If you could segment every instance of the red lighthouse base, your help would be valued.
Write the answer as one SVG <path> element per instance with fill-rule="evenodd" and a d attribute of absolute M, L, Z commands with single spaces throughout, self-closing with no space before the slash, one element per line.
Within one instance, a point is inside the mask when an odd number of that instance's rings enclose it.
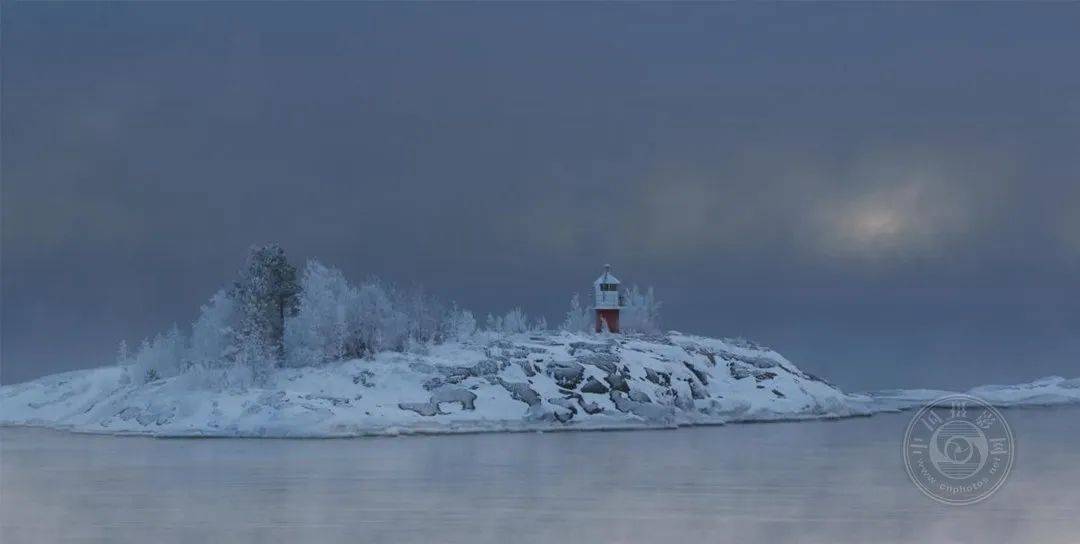
<path fill-rule="evenodd" d="M 606 322 L 608 330 L 613 333 L 619 333 L 619 309 L 596 309 L 596 322 L 595 329 L 599 334 L 603 329 L 603 324 Z"/>

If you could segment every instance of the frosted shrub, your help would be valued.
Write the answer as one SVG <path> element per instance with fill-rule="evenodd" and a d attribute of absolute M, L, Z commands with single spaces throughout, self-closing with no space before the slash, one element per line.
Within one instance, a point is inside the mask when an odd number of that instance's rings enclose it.
<path fill-rule="evenodd" d="M 652 334 L 659 333 L 661 329 L 659 315 L 660 302 L 656 302 L 652 287 L 643 293 L 635 286 L 634 286 L 624 292 L 622 308 L 620 314 L 620 330 L 627 332 L 634 332 Z"/>
<path fill-rule="evenodd" d="M 427 295 L 421 287 L 415 287 L 409 290 L 404 290 L 393 288 L 389 289 L 394 305 L 404 313 L 408 324 L 407 337 L 411 339 L 413 343 L 430 344 L 443 341 L 441 335 L 443 331 L 442 320 L 445 316 L 446 311 L 444 305 L 438 300 Z"/>
<path fill-rule="evenodd" d="M 348 283 L 339 270 L 327 267 L 312 259 L 305 266 L 300 283 L 301 291 L 299 296 L 297 316 L 285 320 L 285 347 L 288 362 L 294 366 L 316 365 L 329 361 L 340 360 L 349 355 L 355 356 L 355 340 L 359 328 L 360 292 Z"/>
<path fill-rule="evenodd" d="M 155 336 L 152 340 L 144 340 L 142 344 L 134 356 L 129 359 L 128 373 L 134 383 L 148 383 L 177 375 L 184 369 L 187 346 L 185 337 L 175 325 L 167 333 Z"/>
<path fill-rule="evenodd" d="M 300 366 L 358 357 L 369 357 L 386 350 L 418 352 L 425 350 L 428 345 L 446 340 L 467 338 L 475 332 L 476 325 L 471 313 L 452 307 L 448 310 L 437 300 L 428 296 L 420 289 L 406 291 L 372 278 L 357 288 L 349 284 L 340 271 L 326 267 L 313 260 L 305 268 L 301 281 L 297 316 L 286 320 L 285 344 L 290 364 Z"/>
<path fill-rule="evenodd" d="M 593 323 L 592 318 L 592 313 L 590 309 L 581 305 L 580 296 L 575 293 L 570 300 L 570 308 L 567 312 L 564 320 L 560 327 L 561 330 L 569 332 L 576 332 L 591 331 Z"/>
<path fill-rule="evenodd" d="M 471 312 L 429 296 L 420 288 L 403 290 L 373 278 L 358 286 L 351 285 L 340 271 L 313 260 L 307 263 L 299 278 L 280 247 L 274 244 L 253 247 L 237 282 L 213 295 L 192 324 L 190 342 L 175 325 L 168 333 L 143 342 L 142 346 L 132 355 L 122 343 L 116 362 L 128 369 L 124 380 L 141 384 L 187 373 L 183 381 L 213 387 L 242 387 L 265 383 L 278 365 L 307 366 L 374 355 L 388 350 L 424 353 L 431 345 L 447 341 L 465 341 L 477 334 L 477 321 Z M 533 321 L 518 307 L 501 316 L 488 316 L 487 330 L 495 334 L 513 334 L 547 330 L 546 319 Z M 574 298 L 579 320 L 587 320 L 587 313 Z"/>
<path fill-rule="evenodd" d="M 421 352 L 429 345 L 446 339 L 468 337 L 475 329 L 475 321 L 470 313 L 458 310 L 446 311 L 442 304 L 419 289 L 405 291 L 372 278 L 357 288 L 349 284 L 340 271 L 311 260 L 305 268 L 301 280 L 297 316 L 286 320 L 285 343 L 288 362 L 294 366 L 316 365 L 331 361 L 371 356 L 386 350 Z"/>
<path fill-rule="evenodd" d="M 182 379 L 189 387 L 213 389 L 242 389 L 255 384 L 253 369 L 261 364 L 253 363 L 251 339 L 239 335 L 241 316 L 236 302 L 227 290 L 220 290 L 212 296 L 209 302 L 201 308 L 200 315 L 192 325 L 191 339 L 183 368 Z M 266 354 L 260 358 L 264 364 Z"/>
<path fill-rule="evenodd" d="M 193 364 L 209 367 L 220 367 L 233 360 L 236 354 L 236 326 L 238 317 L 234 300 L 229 297 L 227 291 L 221 290 L 214 295 L 207 304 L 201 307 L 200 315 L 193 324 L 191 342 L 188 358 Z"/>
<path fill-rule="evenodd" d="M 492 314 L 488 314 L 485 321 L 485 331 L 495 333 L 500 333 L 502 328 L 502 316 L 496 316 Z"/>
<path fill-rule="evenodd" d="M 518 333 L 527 332 L 529 329 L 527 315 L 519 308 L 514 308 L 507 313 L 503 318 L 501 332 L 510 333 Z"/>
<path fill-rule="evenodd" d="M 122 340 L 118 348 L 117 357 L 117 364 L 121 366 L 125 366 L 130 364 L 130 359 L 131 355 L 126 340 Z"/>
<path fill-rule="evenodd" d="M 392 287 L 388 287 L 377 280 L 371 280 L 360 287 L 357 302 L 357 312 L 358 320 L 355 340 L 357 355 L 373 356 L 382 350 L 403 350 L 410 331 L 408 316 L 395 305 L 391 297 Z"/>
<path fill-rule="evenodd" d="M 430 344 L 416 339 L 410 336 L 405 339 L 404 347 L 400 350 L 407 354 L 426 355 L 430 353 Z"/>
<path fill-rule="evenodd" d="M 519 308 L 514 308 L 502 316 L 496 316 L 489 314 L 486 321 L 486 330 L 490 332 L 501 334 L 512 334 L 542 331 L 547 329 L 547 324 L 546 319 L 541 318 L 530 324 L 527 314 Z"/>
<path fill-rule="evenodd" d="M 446 340 L 453 340 L 460 341 L 469 339 L 475 334 L 477 326 L 476 321 L 472 313 L 466 310 L 460 309 L 454 304 L 448 311 L 443 319 L 443 330 L 441 334 Z"/>
<path fill-rule="evenodd" d="M 267 383 L 273 370 L 279 363 L 278 354 L 278 346 L 259 335 L 242 336 L 238 345 L 234 362 L 232 366 L 246 368 L 251 373 L 251 383 L 258 385 L 263 385 Z"/>

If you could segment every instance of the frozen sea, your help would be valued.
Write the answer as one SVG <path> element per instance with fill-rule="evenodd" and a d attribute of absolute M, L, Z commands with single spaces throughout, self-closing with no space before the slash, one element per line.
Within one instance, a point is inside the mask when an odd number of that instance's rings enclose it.
<path fill-rule="evenodd" d="M 1080 407 L 1005 409 L 1017 440 L 1017 459 L 1008 483 L 987 501 L 968 507 L 946 507 L 923 496 L 907 479 L 901 456 L 901 440 L 911 412 L 833 421 L 731 425 L 651 431 L 486 434 L 314 440 L 260 439 L 164 439 L 87 435 L 32 428 L 0 428 L 0 540 L 6 544 L 33 542 L 676 542 L 1080 542 Z"/>

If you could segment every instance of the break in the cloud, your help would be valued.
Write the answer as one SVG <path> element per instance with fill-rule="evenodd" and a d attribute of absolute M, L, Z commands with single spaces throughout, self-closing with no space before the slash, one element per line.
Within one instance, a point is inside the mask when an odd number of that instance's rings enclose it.
<path fill-rule="evenodd" d="M 1076 218 L 1080 107 L 1075 4 L 948 6 L 901 4 L 790 5 L 716 4 L 385 4 L 103 3 L 5 3 L 2 32 L 2 331 L 0 380 L 9 381 L 108 361 L 116 345 L 191 319 L 199 304 L 233 274 L 247 245 L 278 240 L 299 261 L 313 255 L 357 278 L 373 273 L 428 287 L 482 313 L 521 305 L 556 321 L 570 292 L 583 290 L 601 264 L 611 261 L 626 281 L 653 284 L 664 294 L 668 326 L 721 335 L 746 335 L 774 345 L 811 370 L 822 360 L 846 364 L 867 383 L 911 369 L 937 369 L 944 359 L 968 349 L 971 369 L 984 364 L 1004 372 L 1021 356 L 1049 367 L 1073 351 L 1078 297 L 1066 295 L 1080 269 L 1080 230 Z M 927 346 L 868 368 L 863 357 L 885 346 Z M 969 322 L 999 335 L 963 335 Z M 907 297 L 906 288 L 931 290 L 936 296 Z M 1026 288 L 1066 289 L 1028 297 Z"/>
<path fill-rule="evenodd" d="M 1019 180 L 1006 152 L 993 155 L 954 148 L 951 154 L 869 150 L 833 164 L 815 163 L 793 151 L 774 150 L 772 154 L 749 154 L 726 163 L 696 168 L 687 163 L 663 162 L 614 184 L 610 190 L 600 190 L 590 199 L 579 200 L 541 193 L 528 196 L 535 203 L 522 213 L 513 208 L 503 217 L 505 230 L 523 226 L 531 242 L 560 251 L 584 251 L 599 244 L 616 244 L 615 252 L 638 254 L 659 260 L 695 259 L 706 253 L 718 252 L 729 258 L 741 253 L 756 254 L 764 249 L 793 263 L 838 260 L 855 275 L 862 268 L 875 271 L 883 267 L 900 270 L 912 259 L 949 259 L 948 254 L 979 246 L 992 250 L 994 237 L 1009 236 Z M 989 251 L 982 254 L 985 259 L 1001 258 Z M 786 159 L 770 163 L 770 156 Z"/>
<path fill-rule="evenodd" d="M 820 229 L 820 249 L 830 254 L 850 259 L 870 259 L 894 266 L 894 261 L 913 256 L 931 256 L 939 258 L 963 245 L 981 244 L 1004 230 L 1009 219 L 1005 206 L 1010 200 L 1014 174 L 1003 157 L 973 157 L 956 151 L 951 157 L 891 156 L 875 153 L 868 159 L 859 161 L 847 174 L 846 188 L 818 201 L 811 219 Z"/>

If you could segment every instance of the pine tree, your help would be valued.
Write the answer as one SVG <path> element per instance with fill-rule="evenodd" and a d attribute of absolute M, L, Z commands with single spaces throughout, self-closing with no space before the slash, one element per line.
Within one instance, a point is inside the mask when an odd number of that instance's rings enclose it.
<path fill-rule="evenodd" d="M 262 346 L 280 361 L 284 355 L 284 322 L 286 317 L 296 316 L 298 308 L 298 297 L 300 290 L 295 267 L 289 263 L 282 248 L 275 243 L 262 246 L 253 246 L 250 250 L 247 262 L 240 279 L 234 286 L 231 295 L 238 304 L 241 314 L 241 334 L 249 344 Z"/>

